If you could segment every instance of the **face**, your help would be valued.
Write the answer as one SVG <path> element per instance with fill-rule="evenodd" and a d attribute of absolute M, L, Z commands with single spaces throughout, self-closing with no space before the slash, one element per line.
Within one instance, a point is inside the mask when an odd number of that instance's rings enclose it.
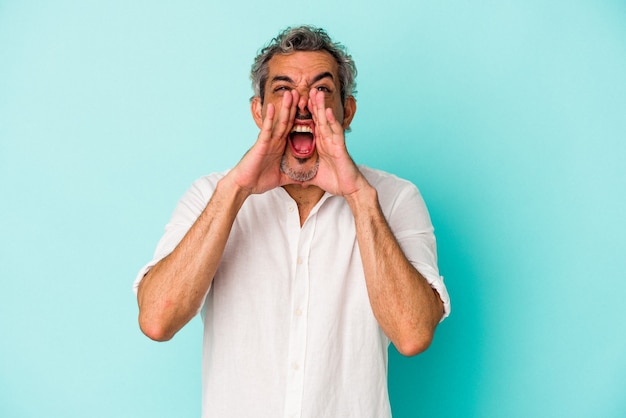
<path fill-rule="evenodd" d="M 319 159 L 315 145 L 315 125 L 308 107 L 309 93 L 313 88 L 324 94 L 326 107 L 332 109 L 336 119 L 343 122 L 344 129 L 348 127 L 354 113 L 352 104 L 354 99 L 350 97 L 345 101 L 350 103 L 345 107 L 341 100 L 340 85 L 338 70 L 338 65 L 330 53 L 323 51 L 298 51 L 287 55 L 278 54 L 272 57 L 268 64 L 269 73 L 265 86 L 265 96 L 263 102 L 257 97 L 253 100 L 252 109 L 255 121 L 260 128 L 265 117 L 268 103 L 272 103 L 277 110 L 280 108 L 284 94 L 296 90 L 299 95 L 295 117 L 287 142 L 281 165 L 282 171 L 295 181 L 309 181 L 316 175 Z"/>

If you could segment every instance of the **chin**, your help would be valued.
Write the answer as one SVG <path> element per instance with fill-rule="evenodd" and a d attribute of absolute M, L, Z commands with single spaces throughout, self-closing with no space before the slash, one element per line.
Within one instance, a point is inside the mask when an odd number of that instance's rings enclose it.
<path fill-rule="evenodd" d="M 291 180 L 299 182 L 306 182 L 311 180 L 316 176 L 319 166 L 319 156 L 317 154 L 304 159 L 297 158 L 292 156 L 283 155 L 281 162 L 281 171 L 288 176 Z"/>

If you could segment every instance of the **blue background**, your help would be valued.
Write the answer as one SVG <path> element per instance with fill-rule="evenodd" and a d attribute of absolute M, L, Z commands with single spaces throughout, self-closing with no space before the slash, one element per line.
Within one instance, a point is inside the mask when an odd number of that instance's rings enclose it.
<path fill-rule="evenodd" d="M 441 271 L 452 295 L 453 315 L 440 326 L 430 350 L 414 358 L 404 358 L 391 349 L 390 388 L 395 417 L 626 417 L 626 281 L 625 266 L 626 142 L 626 2 L 618 0 L 556 1 L 318 1 L 314 2 L 242 1 L 0 1 L 0 416 L 5 417 L 199 417 L 201 325 L 197 318 L 169 343 L 154 343 L 141 334 L 136 324 L 137 307 L 130 287 L 137 271 L 149 258 L 175 203 L 197 176 L 231 167 L 255 140 L 257 131 L 249 113 L 249 67 L 257 50 L 287 24 L 318 24 L 349 47 L 358 65 L 358 111 L 347 141 L 355 161 L 390 171 L 416 182 L 427 201 L 438 236 Z"/>

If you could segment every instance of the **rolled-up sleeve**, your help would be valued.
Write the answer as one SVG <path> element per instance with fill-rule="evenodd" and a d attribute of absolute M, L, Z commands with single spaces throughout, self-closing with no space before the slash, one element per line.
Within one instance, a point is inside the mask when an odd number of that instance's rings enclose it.
<path fill-rule="evenodd" d="M 408 181 L 400 179 L 390 174 L 385 173 L 377 177 L 373 176 L 374 185 L 377 189 L 382 210 L 393 233 L 408 260 L 426 280 L 439 295 L 444 307 L 444 311 L 441 320 L 449 316 L 451 310 L 450 299 L 443 277 L 439 273 L 438 265 L 436 240 L 432 223 L 425 203 L 417 187 Z"/>

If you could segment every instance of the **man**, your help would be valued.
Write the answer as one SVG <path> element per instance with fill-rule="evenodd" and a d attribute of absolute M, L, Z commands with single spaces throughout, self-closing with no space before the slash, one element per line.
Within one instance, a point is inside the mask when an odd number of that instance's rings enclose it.
<path fill-rule="evenodd" d="M 344 134 L 356 113 L 356 102 L 353 94 L 356 69 L 350 56 L 321 29 L 306 26 L 285 30 L 257 55 L 251 74 L 255 93 L 251 103 L 252 116 L 261 131 L 255 143 L 236 166 L 226 173 L 212 174 L 197 181 L 180 201 L 150 263 L 140 271 L 135 286 L 138 298 L 140 327 L 147 336 L 158 341 L 168 340 L 201 310 L 204 323 L 203 368 L 203 417 L 341 417 L 378 418 L 391 416 L 387 390 L 387 349 L 390 341 L 403 355 L 414 355 L 429 347 L 436 325 L 450 312 L 447 292 L 437 269 L 435 239 L 427 210 L 415 185 L 388 174 L 355 164 L 346 150 Z"/>

